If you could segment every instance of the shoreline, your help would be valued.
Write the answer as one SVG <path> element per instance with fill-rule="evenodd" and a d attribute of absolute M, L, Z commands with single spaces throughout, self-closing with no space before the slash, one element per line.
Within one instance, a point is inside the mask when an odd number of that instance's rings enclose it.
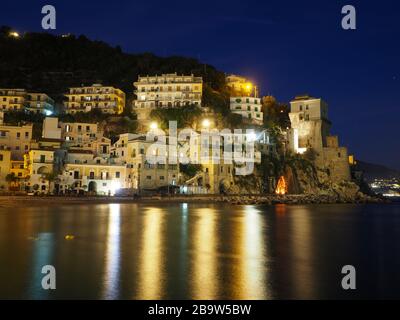
<path fill-rule="evenodd" d="M 308 204 L 356 204 L 379 203 L 391 203 L 390 200 L 365 196 L 364 198 L 350 199 L 340 199 L 336 197 L 325 195 L 305 195 L 301 194 L 299 195 L 227 195 L 223 196 L 219 195 L 207 195 L 169 196 L 144 196 L 135 199 L 131 197 L 116 197 L 100 196 L 94 197 L 80 196 L 28 196 L 24 195 L 12 196 L 0 196 L 0 208 L 24 207 L 31 206 L 54 206 L 71 205 L 94 204 L 127 203 L 224 203 L 232 205 L 266 205 L 285 204 L 289 205 Z"/>

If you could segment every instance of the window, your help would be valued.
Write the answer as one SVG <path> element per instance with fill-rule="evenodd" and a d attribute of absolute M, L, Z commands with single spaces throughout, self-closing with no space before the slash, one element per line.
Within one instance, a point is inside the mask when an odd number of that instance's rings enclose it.
<path fill-rule="evenodd" d="M 146 178 L 147 180 L 151 180 L 151 176 L 147 176 Z"/>
<path fill-rule="evenodd" d="M 160 180 L 164 180 L 164 176 L 160 176 Z"/>
<path fill-rule="evenodd" d="M 300 104 L 299 110 L 302 111 L 303 110 L 303 106 L 301 105 Z"/>
<path fill-rule="evenodd" d="M 74 171 L 74 179 L 79 179 L 79 171 Z"/>
<path fill-rule="evenodd" d="M 0 154 L 0 161 L 3 161 L 3 156 L 4 155 Z"/>
<path fill-rule="evenodd" d="M 89 177 L 90 180 L 93 180 L 94 178 L 94 172 L 90 172 Z"/>
<path fill-rule="evenodd" d="M 116 172 L 116 178 L 120 178 L 120 172 Z"/>
<path fill-rule="evenodd" d="M 17 132 L 16 136 L 18 140 L 20 138 L 21 134 L 20 132 Z"/>

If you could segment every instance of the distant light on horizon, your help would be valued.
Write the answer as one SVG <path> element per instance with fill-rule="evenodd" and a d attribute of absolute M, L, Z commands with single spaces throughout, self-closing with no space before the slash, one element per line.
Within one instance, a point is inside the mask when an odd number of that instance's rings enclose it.
<path fill-rule="evenodd" d="M 15 31 L 11 31 L 9 34 L 10 37 L 19 38 L 20 36 L 20 34 L 19 33 Z"/>

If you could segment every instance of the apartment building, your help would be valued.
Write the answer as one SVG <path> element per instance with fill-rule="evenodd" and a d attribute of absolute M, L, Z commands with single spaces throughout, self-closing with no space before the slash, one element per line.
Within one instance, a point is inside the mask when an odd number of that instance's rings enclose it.
<path fill-rule="evenodd" d="M 8 111 L 13 111 L 24 110 L 25 106 L 25 98 L 27 94 L 26 90 L 24 89 L 0 89 L 0 110 L 5 112 Z"/>
<path fill-rule="evenodd" d="M 0 190 L 7 190 L 9 186 L 6 178 L 9 173 L 10 173 L 11 165 L 11 151 L 8 149 L 0 149 Z"/>
<path fill-rule="evenodd" d="M 76 122 L 74 123 L 60 122 L 61 132 L 61 139 L 65 141 L 69 145 L 79 144 L 96 140 L 99 136 L 103 136 L 101 132 L 99 132 L 97 123 L 82 123 Z"/>
<path fill-rule="evenodd" d="M 30 148 L 30 144 L 32 137 L 32 132 L 33 124 L 27 124 L 19 126 L 15 126 L 0 124 L 0 149 L 7 149 L 11 151 L 11 160 L 22 160 L 24 153 L 28 152 Z"/>
<path fill-rule="evenodd" d="M 25 105 L 25 110 L 35 113 L 40 113 L 48 116 L 53 114 L 54 112 L 55 101 L 46 94 L 44 93 L 32 93 L 28 92 L 26 96 Z"/>
<path fill-rule="evenodd" d="M 145 136 L 133 134 L 122 134 L 117 142 L 112 147 L 113 152 L 112 157 L 118 163 L 127 167 L 128 181 L 127 187 L 132 189 L 136 192 L 140 192 L 148 190 L 156 190 L 162 187 L 175 186 L 178 184 L 179 172 L 179 165 L 175 163 L 169 163 L 168 153 L 166 150 L 164 155 L 159 154 L 160 150 L 153 150 L 149 149 L 153 145 L 155 141 L 147 141 Z M 158 156 L 163 157 L 164 161 L 160 161 L 156 163 L 152 163 L 151 156 Z"/>
<path fill-rule="evenodd" d="M 230 75 L 226 77 L 226 84 L 231 90 L 233 96 L 257 96 L 257 87 L 248 79 L 242 76 L 234 75 Z"/>
<path fill-rule="evenodd" d="M 16 111 L 25 110 L 31 112 L 37 113 L 41 113 L 46 115 L 50 115 L 54 113 L 54 107 L 55 103 L 54 100 L 44 93 L 36 93 L 28 92 L 24 89 L 0 89 L 0 111 Z"/>
<path fill-rule="evenodd" d="M 125 94 L 122 90 L 109 86 L 103 86 L 100 84 L 94 84 L 91 86 L 73 87 L 69 88 L 69 92 L 65 95 L 67 101 L 64 102 L 64 108 L 66 113 L 73 114 L 77 112 L 88 112 L 95 109 L 101 110 L 103 113 L 112 114 L 121 114 L 125 107 L 125 103 L 126 99 Z"/>
<path fill-rule="evenodd" d="M 63 172 L 60 176 L 60 181 L 57 186 L 58 192 L 65 193 L 72 190 L 76 192 L 80 190 L 101 195 L 108 195 L 113 196 L 120 189 L 127 187 L 127 168 L 123 165 L 104 163 L 97 163 L 95 160 L 88 163 L 67 163 Z"/>
<path fill-rule="evenodd" d="M 52 174 L 54 170 L 55 158 L 55 149 L 51 148 L 43 148 L 32 148 L 29 152 L 25 154 L 24 159 L 24 165 L 28 172 L 29 179 L 26 184 L 29 191 L 32 191 L 42 193 L 47 193 L 51 191 L 51 181 L 47 180 L 46 176 Z"/>
<path fill-rule="evenodd" d="M 203 82 L 201 77 L 197 77 L 193 75 L 179 75 L 175 73 L 172 74 L 166 74 L 151 76 L 139 76 L 138 81 L 134 83 L 136 99 L 133 103 L 133 108 L 137 115 L 139 120 L 149 120 L 149 113 L 155 108 L 181 107 L 187 105 L 196 105 L 201 106 Z"/>
<path fill-rule="evenodd" d="M 259 125 L 263 125 L 263 116 L 261 100 L 260 98 L 251 97 L 247 96 L 241 97 L 230 97 L 230 108 L 233 113 L 240 114 L 243 118 L 252 123 Z"/>

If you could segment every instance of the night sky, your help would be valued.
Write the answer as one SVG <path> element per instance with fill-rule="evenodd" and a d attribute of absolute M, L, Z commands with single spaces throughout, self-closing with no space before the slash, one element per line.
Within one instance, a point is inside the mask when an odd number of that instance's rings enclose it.
<path fill-rule="evenodd" d="M 41 31 L 41 7 L 46 4 L 53 4 L 57 10 L 57 34 L 65 33 L 84 34 L 91 39 L 104 41 L 114 45 L 120 45 L 124 51 L 133 53 L 150 52 L 163 56 L 174 55 L 192 56 L 212 65 L 223 71 L 247 76 L 258 83 L 261 93 L 274 95 L 279 101 L 287 102 L 298 94 L 305 93 L 325 99 L 329 105 L 329 116 L 333 123 L 333 134 L 340 134 L 340 143 L 345 146 L 360 159 L 400 169 L 400 96 L 400 2 L 395 0 L 343 1 L 332 0 L 326 1 L 284 1 L 222 1 L 170 1 L 82 1 L 38 1 L 2 1 L 0 12 L 0 25 L 8 25 L 19 31 Z M 341 25 L 341 7 L 347 4 L 355 5 L 357 12 L 357 30 L 342 30 Z"/>

